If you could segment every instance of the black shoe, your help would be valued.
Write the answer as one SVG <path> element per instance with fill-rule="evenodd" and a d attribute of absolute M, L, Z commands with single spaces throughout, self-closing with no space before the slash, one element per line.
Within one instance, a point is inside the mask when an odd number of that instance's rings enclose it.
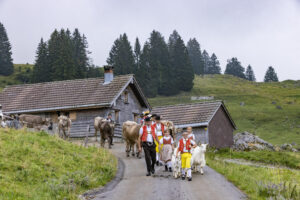
<path fill-rule="evenodd" d="M 165 170 L 167 173 L 168 169 L 167 165 L 165 165 L 165 166 Z"/>
<path fill-rule="evenodd" d="M 151 172 L 153 175 L 155 173 L 155 169 L 152 169 Z"/>
<path fill-rule="evenodd" d="M 149 172 L 147 172 L 146 176 L 151 176 L 151 173 Z"/>
<path fill-rule="evenodd" d="M 188 181 L 192 181 L 192 177 L 190 177 L 189 176 Z"/>
<path fill-rule="evenodd" d="M 183 174 L 182 176 L 182 180 L 185 180 L 185 176 Z"/>
<path fill-rule="evenodd" d="M 169 171 L 170 172 L 172 172 L 172 168 L 170 166 Z"/>

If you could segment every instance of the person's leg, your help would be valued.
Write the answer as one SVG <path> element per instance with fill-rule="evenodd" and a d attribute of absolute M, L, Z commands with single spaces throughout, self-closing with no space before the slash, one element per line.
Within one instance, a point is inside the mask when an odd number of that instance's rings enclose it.
<path fill-rule="evenodd" d="M 150 148 L 151 165 L 151 171 L 154 175 L 155 170 L 154 165 L 155 167 L 156 159 L 156 151 L 154 146 L 153 146 L 151 147 Z"/>
<path fill-rule="evenodd" d="M 185 171 L 186 165 L 186 153 L 182 153 L 181 156 L 181 163 L 182 167 L 181 165 L 182 169 L 182 180 L 186 179 L 185 178 L 185 174 L 186 170 Z"/>
<path fill-rule="evenodd" d="M 187 155 L 186 162 L 187 176 L 189 181 L 193 180 L 192 179 L 191 166 L 191 155 L 189 152 Z"/>
<path fill-rule="evenodd" d="M 168 161 L 167 163 L 169 171 L 170 172 L 172 172 L 172 165 L 171 161 Z"/>
<path fill-rule="evenodd" d="M 148 176 L 151 170 L 151 161 L 150 150 L 148 145 L 143 145 L 144 152 L 145 156 L 145 160 L 147 167 L 147 174 Z"/>

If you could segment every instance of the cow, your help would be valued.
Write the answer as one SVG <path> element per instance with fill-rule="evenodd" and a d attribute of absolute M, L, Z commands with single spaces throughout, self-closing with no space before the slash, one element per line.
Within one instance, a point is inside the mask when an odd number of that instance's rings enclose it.
<path fill-rule="evenodd" d="M 58 118 L 58 133 L 59 137 L 63 138 L 64 139 L 69 139 L 70 135 L 70 133 L 71 123 L 72 123 L 70 118 L 64 115 L 60 115 Z"/>
<path fill-rule="evenodd" d="M 22 114 L 19 116 L 19 120 L 20 122 L 22 127 L 25 126 L 29 128 L 34 128 L 38 130 L 39 130 L 43 127 L 41 126 L 49 126 L 51 121 L 50 118 L 44 118 L 40 116 L 36 115 L 26 114 Z"/>
<path fill-rule="evenodd" d="M 201 144 L 201 145 L 196 147 L 191 151 L 192 155 L 191 160 L 191 165 L 193 172 L 200 172 L 201 176 L 202 175 L 204 174 L 203 169 L 204 166 L 206 165 L 205 154 L 207 146 L 207 144 Z"/>
<path fill-rule="evenodd" d="M 136 152 L 137 150 L 136 156 L 139 158 L 141 158 L 138 149 L 139 129 L 140 131 L 141 125 L 133 121 L 127 121 L 123 123 L 122 130 L 123 139 L 125 140 L 126 144 L 126 153 L 128 158 L 130 155 L 130 151 L 132 151 L 132 156 L 135 156 L 134 146 L 136 145 Z"/>
<path fill-rule="evenodd" d="M 104 149 L 105 141 L 108 140 L 108 144 L 110 149 L 111 147 L 111 142 L 114 134 L 114 130 L 115 124 L 109 121 L 104 118 L 100 117 L 96 117 L 94 120 L 94 124 L 95 132 L 96 142 L 97 140 L 97 132 L 100 131 L 100 144 Z"/>
<path fill-rule="evenodd" d="M 171 161 L 173 169 L 173 174 L 174 178 L 176 178 L 180 177 L 181 173 L 181 160 L 180 155 L 176 156 L 177 150 L 179 148 L 175 148 L 173 152 Z"/>
<path fill-rule="evenodd" d="M 170 134 L 174 140 L 175 142 L 176 138 L 176 129 L 173 122 L 168 120 L 161 120 L 161 123 L 165 125 L 165 126 L 170 132 Z"/>

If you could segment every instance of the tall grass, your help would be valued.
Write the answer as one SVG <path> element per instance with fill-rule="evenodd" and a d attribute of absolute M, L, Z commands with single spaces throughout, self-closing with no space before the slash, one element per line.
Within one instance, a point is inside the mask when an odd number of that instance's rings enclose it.
<path fill-rule="evenodd" d="M 99 149 L 94 147 L 85 148 L 62 140 L 54 136 L 51 136 L 43 132 L 35 133 L 24 130 L 16 130 L 0 129 L 0 199 L 77 199 L 78 194 L 82 193 L 83 191 L 103 185 L 113 177 L 116 171 L 117 162 L 116 158 L 107 151 L 103 149 Z"/>

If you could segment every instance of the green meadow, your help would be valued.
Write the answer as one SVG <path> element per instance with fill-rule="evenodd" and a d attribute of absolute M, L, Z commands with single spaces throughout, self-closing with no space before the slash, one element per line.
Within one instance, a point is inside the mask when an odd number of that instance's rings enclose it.
<path fill-rule="evenodd" d="M 51 136 L 44 132 L 29 132 L 24 129 L 18 130 L 0 129 L 0 199 L 13 200 L 30 199 L 34 200 L 47 199 L 77 199 L 78 195 L 89 189 L 105 185 L 109 181 L 114 177 L 117 169 L 117 159 L 106 150 L 101 148 L 91 147 L 86 148 L 63 140 L 55 136 Z"/>
<path fill-rule="evenodd" d="M 295 81 L 289 80 L 276 83 L 262 83 L 252 82 L 228 75 L 207 75 L 203 76 L 195 76 L 193 91 L 180 93 L 179 95 L 167 97 L 161 96 L 149 99 L 152 106 L 166 105 L 186 103 L 194 103 L 198 101 L 191 101 L 191 96 L 214 96 L 214 100 L 223 100 L 237 126 L 237 132 L 247 131 L 253 133 L 266 140 L 274 144 L 279 145 L 285 143 L 293 143 L 300 144 L 300 81 Z"/>

